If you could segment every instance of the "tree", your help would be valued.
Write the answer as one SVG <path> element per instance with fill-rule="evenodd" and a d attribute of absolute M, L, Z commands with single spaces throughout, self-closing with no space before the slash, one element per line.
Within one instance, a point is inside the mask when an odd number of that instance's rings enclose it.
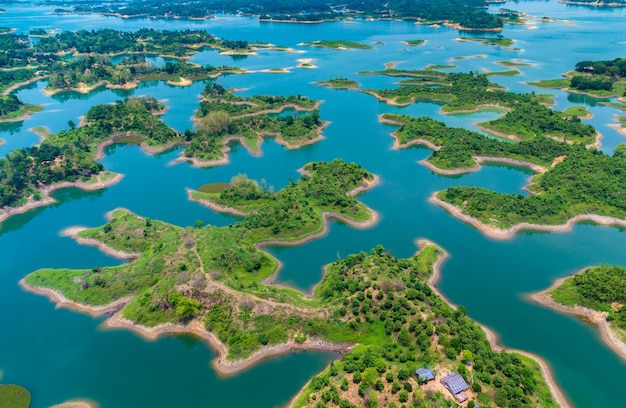
<path fill-rule="evenodd" d="M 75 130 L 76 126 L 76 123 L 72 120 L 68 120 L 68 126 L 69 126 L 71 130 Z"/>
<path fill-rule="evenodd" d="M 230 116 L 227 112 L 223 111 L 211 111 L 197 123 L 197 132 L 205 135 L 220 134 L 227 130 L 230 122 Z"/>
<path fill-rule="evenodd" d="M 622 158 L 622 159 L 626 159 L 626 144 L 622 143 L 615 147 L 614 154 L 613 152 L 613 157 Z"/>

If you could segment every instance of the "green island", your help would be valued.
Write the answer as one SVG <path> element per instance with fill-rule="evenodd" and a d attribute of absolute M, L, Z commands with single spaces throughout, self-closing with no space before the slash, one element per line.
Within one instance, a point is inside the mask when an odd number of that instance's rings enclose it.
<path fill-rule="evenodd" d="M 521 74 L 520 70 L 515 69 L 511 69 L 513 70 L 499 71 L 492 71 L 484 73 L 489 77 L 494 76 L 516 76 Z"/>
<path fill-rule="evenodd" d="M 524 67 L 533 66 L 533 64 L 531 63 L 524 62 L 524 60 L 516 59 L 512 60 L 508 60 L 498 61 L 496 63 L 503 66 L 510 67 Z"/>
<path fill-rule="evenodd" d="M 210 165 L 213 160 L 224 160 L 226 145 L 233 140 L 238 140 L 254 154 L 260 154 L 260 144 L 263 137 L 275 137 L 277 141 L 286 147 L 292 149 L 316 142 L 322 138 L 321 132 L 326 123 L 320 120 L 318 108 L 320 102 L 299 95 L 283 96 L 269 96 L 259 95 L 248 98 L 239 97 L 218 84 L 208 83 L 202 94 L 203 98 L 196 113 L 196 137 L 191 137 L 183 156 L 194 159 L 197 164 L 204 162 Z M 308 113 L 278 117 L 274 115 L 289 110 Z"/>
<path fill-rule="evenodd" d="M 412 40 L 406 40 L 402 42 L 405 44 L 411 46 L 418 46 L 422 45 L 426 43 L 426 40 L 419 39 L 416 39 Z"/>
<path fill-rule="evenodd" d="M 353 41 L 339 40 L 320 40 L 310 43 L 303 43 L 300 45 L 308 46 L 326 48 L 342 50 L 351 49 L 372 49 L 372 46 L 365 44 Z"/>
<path fill-rule="evenodd" d="M 487 46 L 492 45 L 498 46 L 504 48 L 508 48 L 514 44 L 514 40 L 499 35 L 496 37 L 461 37 L 456 40 L 463 42 L 468 42 L 472 41 L 479 42 L 483 45 Z"/>
<path fill-rule="evenodd" d="M 29 408 L 31 400 L 31 395 L 29 391 L 23 387 L 18 385 L 8 384 L 0 384 L 0 408 Z"/>
<path fill-rule="evenodd" d="M 460 1 L 442 0 L 436 3 L 426 0 L 416 0 L 409 2 L 402 0 L 378 0 L 366 2 L 351 0 L 336 6 L 322 0 L 309 0 L 305 2 L 277 2 L 270 0 L 237 0 L 226 3 L 214 0 L 204 1 L 194 0 L 181 4 L 164 2 L 160 0 L 149 0 L 140 2 L 124 1 L 106 6 L 84 2 L 69 9 L 57 9 L 56 13 L 62 14 L 74 12 L 94 12 L 126 18 L 169 18 L 196 20 L 206 20 L 216 13 L 240 14 L 257 16 L 261 22 L 318 23 L 329 21 L 347 20 L 353 18 L 402 19 L 426 23 L 443 22 L 458 29 L 464 30 L 501 31 L 504 21 L 501 16 L 488 13 L 485 9 L 488 3 L 484 0 L 464 0 Z"/>
<path fill-rule="evenodd" d="M 347 78 L 340 77 L 334 78 L 329 80 L 317 82 L 316 84 L 321 86 L 325 86 L 329 87 L 333 89 L 346 89 L 353 90 L 359 87 L 360 85 L 358 82 Z"/>
<path fill-rule="evenodd" d="M 22 284 L 29 289 L 95 313 L 123 307 L 108 321 L 110 325 L 129 327 L 151 336 L 173 331 L 195 333 L 211 341 L 221 353 L 214 365 L 223 372 L 236 372 L 264 357 L 294 349 L 318 348 L 344 351 L 342 357 L 310 381 L 292 402 L 297 407 L 319 407 L 332 403 L 341 407 L 378 406 L 396 407 L 407 403 L 449 406 L 454 397 L 437 382 L 423 383 L 414 373 L 417 368 L 428 367 L 439 377 L 451 372 L 457 372 L 469 384 L 464 396 L 472 407 L 476 404 L 486 407 L 526 405 L 557 407 L 538 363 L 519 353 L 494 350 L 480 326 L 467 317 L 465 309 L 452 307 L 428 284 L 445 253 L 434 244 L 422 240 L 420 252 L 407 259 L 396 258 L 381 246 L 337 261 L 327 266 L 324 277 L 310 298 L 292 289 L 265 284 L 262 280 L 274 273 L 277 264 L 268 255 L 255 249 L 254 242 L 274 236 L 271 232 L 276 219 L 273 209 L 287 203 L 295 210 L 299 203 L 288 199 L 293 194 L 309 194 L 307 201 L 314 206 L 320 190 L 309 187 L 316 184 L 345 198 L 347 188 L 362 185 L 364 169 L 335 160 L 331 163 L 311 163 L 304 169 L 311 174 L 275 195 L 276 203 L 265 197 L 250 198 L 263 193 L 263 188 L 240 177 L 219 194 L 225 203 L 236 202 L 243 209 L 259 208 L 259 212 L 246 216 L 231 227 L 179 228 L 157 221 L 142 218 L 123 210 L 115 210 L 106 226 L 75 232 L 79 241 L 135 255 L 136 259 L 127 265 L 86 270 L 39 270 L 27 276 Z M 344 167 L 341 177 L 329 181 L 326 176 L 337 174 L 327 166 Z M 270 225 L 255 228 L 256 222 L 265 218 Z M 291 215 L 292 221 L 308 211 L 304 209 Z"/>
<path fill-rule="evenodd" d="M 595 144 L 599 136 L 593 127 L 581 122 L 580 117 L 590 115 L 584 107 L 573 107 L 563 112 L 555 111 L 545 106 L 535 102 L 522 102 L 517 104 L 501 118 L 478 125 L 480 129 L 490 132 L 496 135 L 510 138 L 514 140 L 528 140 L 537 136 L 546 136 L 572 143 L 582 143 L 586 145 Z"/>
<path fill-rule="evenodd" d="M 451 128 L 442 123 L 426 117 L 412 118 L 407 116 L 386 114 L 381 117 L 384 122 L 401 125 L 394 134 L 397 148 L 404 148 L 414 144 L 424 145 L 435 151 L 422 163 L 436 172 L 443 174 L 458 174 L 477 170 L 481 162 L 500 162 L 529 167 L 538 173 L 527 188 L 532 194 L 526 196 L 518 194 L 501 194 L 483 188 L 459 186 L 450 187 L 433 195 L 431 200 L 464 221 L 495 237 L 509 237 L 521 229 L 560 231 L 570 228 L 573 222 L 588 220 L 602 224 L 626 225 L 626 205 L 621 198 L 626 192 L 626 186 L 623 182 L 626 172 L 625 147 L 618 147 L 613 157 L 592 148 L 587 150 L 581 143 L 568 144 L 540 135 L 513 143 L 502 141 L 460 128 Z"/>
<path fill-rule="evenodd" d="M 14 150 L 5 157 L 0 159 L 0 218 L 5 218 L 20 211 L 52 202 L 48 194 L 54 189 L 72 184 L 85 189 L 101 188 L 118 181 L 119 177 L 111 177 L 97 161 L 103 156 L 103 148 L 113 143 L 140 143 L 143 149 L 151 153 L 158 153 L 179 145 L 186 145 L 181 160 L 189 160 L 200 165 L 212 165 L 224 163 L 227 159 L 228 143 L 234 139 L 239 140 L 254 152 L 258 152 L 260 137 L 276 137 L 290 149 L 319 140 L 324 123 L 318 117 L 317 102 L 298 96 L 286 97 L 258 96 L 244 100 L 227 92 L 218 85 L 206 85 L 207 104 L 218 103 L 222 107 L 199 118 L 196 132 L 188 130 L 181 135 L 163 123 L 157 115 L 163 112 L 164 106 L 153 97 L 133 97 L 112 104 L 94 106 L 85 115 L 82 126 L 78 127 L 72 123 L 72 128 L 46 137 L 41 145 Z M 313 111 L 295 118 L 291 116 L 276 118 L 266 112 L 279 112 L 289 108 Z M 231 103 L 217 102 L 221 91 Z M 224 106 L 232 106 L 234 110 L 229 114 Z M 245 116 L 246 112 L 254 117 Z"/>
<path fill-rule="evenodd" d="M 390 104 L 403 106 L 422 101 L 440 101 L 445 103 L 442 107 L 442 113 L 468 112 L 477 110 L 483 107 L 495 107 L 511 109 L 516 109 L 517 105 L 529 104 L 535 109 L 539 109 L 538 105 L 552 103 L 551 95 L 541 94 L 520 94 L 504 91 L 498 84 L 490 82 L 486 74 L 472 73 L 445 73 L 431 69 L 411 71 L 407 70 L 388 69 L 381 71 L 362 72 L 361 75 L 385 75 L 411 78 L 410 80 L 400 81 L 400 87 L 393 89 L 366 89 L 360 90 Z"/>
<path fill-rule="evenodd" d="M 0 122 L 7 122 L 22 121 L 26 119 L 30 114 L 38 112 L 43 109 L 41 106 L 32 104 L 25 104 L 14 95 L 11 94 L 6 96 L 0 96 Z"/>
<path fill-rule="evenodd" d="M 626 360 L 626 268 L 614 265 L 602 265 L 583 269 L 572 276 L 558 280 L 552 287 L 544 291 L 531 295 L 533 300 L 562 312 L 573 314 L 581 317 L 600 327 L 603 341 L 622 358 Z"/>
<path fill-rule="evenodd" d="M 121 31 L 110 29 L 67 31 L 45 36 L 34 43 L 26 36 L 11 32 L 0 36 L 0 48 L 12 50 L 10 54 L 4 53 L 0 56 L 0 89 L 5 97 L 20 86 L 43 79 L 48 79 L 48 86 L 44 92 L 51 94 L 64 91 L 74 91 L 86 93 L 100 86 L 127 89 L 136 87 L 139 81 L 163 80 L 175 85 L 187 85 L 193 81 L 216 77 L 223 74 L 246 72 L 238 68 L 228 67 L 201 66 L 184 61 L 207 46 L 226 52 L 250 52 L 251 48 L 247 41 L 220 39 L 203 30 L 184 30 L 178 31 L 143 29 L 133 32 Z M 159 55 L 177 59 L 178 63 L 169 61 L 159 68 L 146 61 L 146 57 Z M 32 112 L 36 108 L 23 106 L 21 111 L 14 107 L 10 112 L 17 118 Z M 110 59 L 114 56 L 123 56 L 122 60 L 115 64 Z M 69 61 L 62 58 L 67 55 L 73 55 L 73 59 Z M 16 120 L 10 117 L 4 119 Z"/>
<path fill-rule="evenodd" d="M 530 85 L 542 88 L 556 88 L 564 90 L 568 92 L 581 93 L 598 98 L 602 98 L 621 97 L 626 96 L 626 58 L 617 58 L 613 60 L 595 61 L 584 60 L 579 62 L 575 65 L 575 69 L 564 74 L 564 78 L 551 80 L 545 80 L 528 83 Z"/>

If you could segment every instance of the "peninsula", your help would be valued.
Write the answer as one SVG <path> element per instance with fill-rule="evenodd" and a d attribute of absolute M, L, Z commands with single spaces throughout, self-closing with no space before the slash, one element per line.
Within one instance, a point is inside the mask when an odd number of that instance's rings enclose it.
<path fill-rule="evenodd" d="M 480 162 L 492 161 L 527 166 L 538 173 L 527 188 L 531 195 L 503 194 L 476 187 L 454 186 L 438 192 L 431 197 L 431 201 L 443 207 L 453 215 L 494 237 L 507 238 L 524 229 L 556 231 L 568 230 L 574 222 L 588 220 L 601 224 L 626 225 L 626 207 L 620 197 L 626 193 L 623 181 L 626 170 L 626 164 L 619 152 L 612 157 L 593 149 L 587 149 L 581 144 L 572 145 L 541 136 L 515 143 L 499 141 L 465 129 L 451 128 L 430 118 L 412 118 L 403 115 L 382 115 L 381 121 L 401 125 L 393 135 L 396 140 L 395 148 L 404 148 L 414 144 L 421 144 L 434 150 L 433 154 L 422 163 L 439 174 L 459 174 L 478 170 Z"/>
<path fill-rule="evenodd" d="M 407 259 L 396 258 L 381 246 L 337 261 L 326 267 L 324 276 L 310 299 L 291 289 L 263 284 L 262 278 L 277 267 L 267 255 L 247 245 L 247 249 L 227 237 L 245 237 L 252 214 L 233 226 L 234 235 L 225 228 L 182 229 L 139 217 L 117 209 L 106 226 L 77 232 L 80 241 L 107 248 L 137 252 L 138 259 L 126 265 L 82 271 L 62 270 L 40 270 L 30 275 L 21 283 L 26 289 L 47 295 L 57 302 L 91 312 L 122 309 L 109 319 L 108 325 L 128 327 L 150 337 L 169 332 L 194 333 L 208 340 L 220 352 L 214 366 L 225 373 L 236 372 L 266 357 L 291 350 L 319 348 L 342 351 L 342 357 L 312 379 L 292 401 L 291 406 L 306 407 L 332 402 L 343 407 L 370 406 L 374 402 L 390 406 L 416 400 L 431 403 L 447 404 L 455 397 L 433 383 L 424 384 L 414 375 L 416 368 L 427 367 L 439 377 L 451 372 L 458 373 L 469 384 L 464 396 L 475 403 L 504 406 L 514 403 L 548 407 L 558 406 L 551 394 L 539 364 L 526 356 L 492 349 L 483 329 L 468 318 L 464 308 L 453 309 L 428 284 L 445 253 L 431 242 L 420 241 L 421 251 Z M 227 197 L 233 191 L 232 186 L 220 194 Z M 315 180 L 316 170 L 311 165 L 308 169 Z M 234 256 L 239 251 L 244 259 Z M 123 237 L 133 233 L 129 241 Z"/>
<path fill-rule="evenodd" d="M 548 289 L 530 296 L 534 300 L 558 311 L 579 316 L 598 326 L 604 342 L 623 359 L 626 360 L 626 301 L 626 268 L 619 266 L 603 265 L 583 269 L 572 276 L 558 280 Z"/>

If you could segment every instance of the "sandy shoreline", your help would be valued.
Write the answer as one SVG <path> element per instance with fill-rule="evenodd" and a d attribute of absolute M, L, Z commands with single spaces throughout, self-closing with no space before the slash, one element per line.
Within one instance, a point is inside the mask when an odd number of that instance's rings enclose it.
<path fill-rule="evenodd" d="M 29 80 L 17 83 L 11 86 L 5 90 L 2 94 L 2 95 L 6 96 L 10 94 L 12 92 L 22 87 L 46 78 L 48 76 L 39 76 Z"/>
<path fill-rule="evenodd" d="M 234 208 L 221 205 L 212 201 L 208 199 L 202 199 L 191 197 L 194 190 L 187 188 L 187 192 L 189 200 L 198 203 L 211 209 L 219 213 L 223 213 L 243 217 L 251 214 L 251 212 L 242 211 Z"/>
<path fill-rule="evenodd" d="M 626 128 L 620 124 L 609 124 L 608 126 L 612 128 L 622 135 L 625 136 L 626 136 Z"/>
<path fill-rule="evenodd" d="M 85 400 L 77 399 L 79 400 L 71 400 L 58 404 L 48 407 L 51 408 L 97 408 L 98 404 L 94 402 Z"/>
<path fill-rule="evenodd" d="M 108 187 L 113 185 L 120 181 L 124 175 L 112 173 L 116 175 L 110 179 L 91 184 L 82 181 L 68 182 L 61 182 L 52 184 L 39 189 L 41 196 L 41 200 L 34 200 L 32 197 L 28 199 L 27 203 L 18 207 L 6 207 L 0 208 L 0 223 L 15 215 L 24 213 L 36 208 L 46 206 L 54 203 L 57 201 L 49 195 L 53 192 L 58 189 L 73 187 L 88 191 L 96 190 Z"/>
<path fill-rule="evenodd" d="M 489 237 L 499 239 L 511 239 L 517 232 L 525 230 L 555 232 L 566 232 L 571 230 L 574 224 L 583 221 L 590 221 L 599 225 L 626 227 L 626 220 L 619 219 L 614 217 L 603 216 L 594 214 L 584 214 L 578 215 L 568 220 L 565 224 L 553 225 L 534 224 L 523 222 L 506 229 L 499 228 L 486 224 L 475 218 L 465 214 L 457 207 L 441 200 L 435 196 L 439 192 L 434 192 L 429 199 L 430 202 L 443 208 L 453 216 L 471 225 Z"/>
<path fill-rule="evenodd" d="M 100 241 L 93 239 L 79 237 L 79 232 L 86 230 L 86 228 L 78 226 L 70 227 L 60 232 L 60 236 L 64 236 L 73 238 L 75 240 L 80 244 L 96 247 L 106 254 L 114 257 L 120 259 L 136 259 L 142 255 L 138 253 L 129 253 L 122 251 L 116 250 L 104 244 Z M 111 213 L 107 213 L 107 219 L 111 218 Z"/>
<path fill-rule="evenodd" d="M 555 280 L 553 284 L 548 288 L 542 291 L 528 295 L 528 298 L 542 305 L 559 312 L 581 317 L 599 328 L 601 337 L 605 344 L 618 355 L 621 359 L 626 360 L 626 344 L 622 342 L 612 329 L 610 324 L 606 319 L 607 314 L 603 312 L 598 311 L 581 306 L 566 306 L 555 301 L 549 293 L 555 289 L 563 283 L 567 279 L 574 275 Z M 574 274 L 579 274 L 585 272 L 588 268 L 583 268 Z"/>
<path fill-rule="evenodd" d="M 520 350 L 507 348 L 499 344 L 498 336 L 494 331 L 472 319 L 475 322 L 483 329 L 492 348 L 497 351 L 503 351 L 521 354 L 534 360 L 540 365 L 542 375 L 557 403 L 563 408 L 570 408 L 570 403 L 560 389 L 555 380 L 549 365 L 540 357 L 534 354 Z M 433 265 L 433 272 L 428 282 L 429 287 L 451 307 L 456 310 L 457 306 L 451 302 L 438 290 L 436 286 L 441 274 L 440 270 L 442 265 L 449 256 L 445 250 L 441 249 L 443 252 Z M 437 245 L 426 239 L 418 239 L 416 242 L 420 249 L 430 244 Z"/>

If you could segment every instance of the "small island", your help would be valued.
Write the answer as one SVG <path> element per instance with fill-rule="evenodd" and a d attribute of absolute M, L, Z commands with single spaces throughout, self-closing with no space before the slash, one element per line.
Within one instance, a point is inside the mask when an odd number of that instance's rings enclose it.
<path fill-rule="evenodd" d="M 29 104 L 25 104 L 14 95 L 10 94 L 6 96 L 0 96 L 0 123 L 7 122 L 16 122 L 23 121 L 29 117 L 33 113 L 42 111 L 44 109 L 39 105 Z"/>
<path fill-rule="evenodd" d="M 492 45 L 504 48 L 510 49 L 510 46 L 516 42 L 513 40 L 499 35 L 496 37 L 461 37 L 456 39 L 457 41 L 462 42 L 470 42 L 474 41 L 486 46 Z"/>
<path fill-rule="evenodd" d="M 407 40 L 403 41 L 404 44 L 410 46 L 418 46 L 422 45 L 426 43 L 426 40 L 418 39 L 415 39 L 411 40 Z"/>
<path fill-rule="evenodd" d="M 544 291 L 531 295 L 531 299 L 556 310 L 578 316 L 599 327 L 604 342 L 623 359 L 626 360 L 626 305 L 626 268 L 619 266 L 603 265 L 584 269 L 570 277 L 560 279 L 554 283 L 552 287 Z"/>
<path fill-rule="evenodd" d="M 563 74 L 564 78 L 558 79 L 529 82 L 529 85 L 541 88 L 552 88 L 561 89 L 567 92 L 585 94 L 597 98 L 602 98 L 623 97 L 626 93 L 626 58 L 617 58 L 613 60 L 597 61 L 584 60 L 577 63 L 574 70 Z"/>
<path fill-rule="evenodd" d="M 337 77 L 339 78 L 334 78 L 329 80 L 317 82 L 315 83 L 320 86 L 325 86 L 329 87 L 333 89 L 345 89 L 352 90 L 357 89 L 360 85 L 358 82 L 347 78 L 341 78 Z"/>
<path fill-rule="evenodd" d="M 373 47 L 369 45 L 353 41 L 341 40 L 319 40 L 309 43 L 304 43 L 300 44 L 300 45 L 340 50 L 357 49 L 372 49 Z"/>
<path fill-rule="evenodd" d="M 551 96 L 542 94 L 520 94 L 505 91 L 502 87 L 495 83 L 491 82 L 486 74 L 472 73 L 445 73 L 431 68 L 423 70 L 407 70 L 389 69 L 378 71 L 361 72 L 360 75 L 384 75 L 411 78 L 399 82 L 400 87 L 393 89 L 364 89 L 359 91 L 367 93 L 391 105 L 404 106 L 422 101 L 438 101 L 445 102 L 441 109 L 441 113 L 451 113 L 474 112 L 483 108 L 516 109 L 518 105 L 530 105 L 530 109 L 542 109 L 538 105 L 542 104 L 546 105 L 552 103 Z"/>

